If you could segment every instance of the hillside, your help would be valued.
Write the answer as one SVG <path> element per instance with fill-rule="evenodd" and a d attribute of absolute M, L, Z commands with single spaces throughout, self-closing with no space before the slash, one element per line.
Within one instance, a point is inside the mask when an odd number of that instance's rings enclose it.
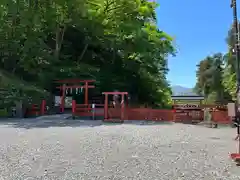
<path fill-rule="evenodd" d="M 194 93 L 192 88 L 189 88 L 177 85 L 173 85 L 175 86 L 172 86 L 172 89 L 173 95 L 190 95 L 193 96 L 198 94 Z"/>
<path fill-rule="evenodd" d="M 5 71 L 0 69 L 0 106 L 5 103 L 8 102 L 15 101 L 21 99 L 25 97 L 29 97 L 28 98 L 33 96 L 36 97 L 44 97 L 48 95 L 48 94 L 44 89 L 36 87 L 36 86 L 18 78 L 18 77 L 11 74 Z"/>

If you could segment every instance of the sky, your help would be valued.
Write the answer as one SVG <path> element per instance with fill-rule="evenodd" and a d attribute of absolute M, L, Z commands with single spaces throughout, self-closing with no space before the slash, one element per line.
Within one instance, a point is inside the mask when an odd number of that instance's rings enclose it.
<path fill-rule="evenodd" d="M 217 52 L 221 52 L 223 53 L 227 52 L 227 45 L 225 40 L 229 29 L 233 21 L 232 10 L 230 7 L 230 0 L 156 0 L 160 5 L 156 12 L 157 12 L 158 28 L 172 36 L 178 52 L 176 57 L 170 57 L 168 61 L 168 66 L 170 70 L 167 77 L 171 85 L 180 85 L 186 87 L 194 87 L 196 80 L 196 65 L 207 56 Z M 240 1 L 238 4 L 238 9 L 240 9 Z"/>

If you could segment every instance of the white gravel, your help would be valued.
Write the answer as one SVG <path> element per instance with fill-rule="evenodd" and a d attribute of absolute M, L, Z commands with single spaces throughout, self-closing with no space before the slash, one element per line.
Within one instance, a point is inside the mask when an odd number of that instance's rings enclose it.
<path fill-rule="evenodd" d="M 45 127 L 23 128 L 14 126 L 11 124 L 7 126 L 2 124 L 0 127 L 0 179 L 9 180 L 51 179 L 64 180 L 96 179 L 107 180 L 107 179 L 118 180 L 124 179 L 135 180 L 236 180 L 240 179 L 240 169 L 233 163 L 229 157 L 229 152 L 236 152 L 236 143 L 233 139 L 237 130 L 230 128 L 225 128 L 213 129 L 197 126 L 179 124 L 145 125 L 133 125 L 129 124 L 115 125 L 104 125 L 92 127 L 87 126 L 81 127 Z"/>

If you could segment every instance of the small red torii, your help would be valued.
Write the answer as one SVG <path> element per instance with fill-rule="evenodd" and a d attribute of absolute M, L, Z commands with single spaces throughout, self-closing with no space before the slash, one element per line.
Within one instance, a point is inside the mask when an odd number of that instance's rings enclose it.
<path fill-rule="evenodd" d="M 124 104 L 124 98 L 125 94 L 127 97 L 128 93 L 129 92 L 104 92 L 101 94 L 105 95 L 104 108 L 104 120 L 108 120 L 108 104 L 109 106 L 108 101 L 108 95 L 115 95 L 113 96 L 117 95 L 121 95 L 121 101 L 120 106 L 121 104 L 120 108 L 121 106 L 121 115 L 120 119 L 123 120 L 124 120 L 124 107 L 125 109 Z"/>
<path fill-rule="evenodd" d="M 95 88 L 95 86 L 93 85 L 89 85 L 89 83 L 92 83 L 96 81 L 94 80 L 88 80 L 72 79 L 65 79 L 61 80 L 56 80 L 53 82 L 58 83 L 62 84 L 62 85 L 55 87 L 58 89 L 62 90 L 61 101 L 60 108 L 60 112 L 64 113 L 65 96 L 65 90 L 71 88 L 84 88 L 85 90 L 85 99 L 84 104 L 88 104 L 88 90 L 91 88 Z M 84 85 L 65 85 L 68 84 L 76 84 L 78 83 L 84 83 Z"/>

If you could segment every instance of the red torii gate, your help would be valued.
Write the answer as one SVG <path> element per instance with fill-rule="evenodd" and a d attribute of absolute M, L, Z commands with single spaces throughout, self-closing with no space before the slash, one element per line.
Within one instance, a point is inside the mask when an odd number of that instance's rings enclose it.
<path fill-rule="evenodd" d="M 124 120 L 124 98 L 125 94 L 127 97 L 128 93 L 129 92 L 104 92 L 101 94 L 105 95 L 104 110 L 104 120 L 108 120 L 109 116 L 108 115 L 108 95 L 121 95 L 121 101 L 120 105 L 121 111 L 121 115 L 120 120 Z"/>
<path fill-rule="evenodd" d="M 93 85 L 89 85 L 89 83 L 92 83 L 96 81 L 94 80 L 88 80 L 72 79 L 65 79 L 61 80 L 57 80 L 53 82 L 58 83 L 62 84 L 62 85 L 55 87 L 58 89 L 62 90 L 61 101 L 60 108 L 60 112 L 64 113 L 65 96 L 65 90 L 71 88 L 83 88 L 85 89 L 84 93 L 85 91 L 85 99 L 84 104 L 88 104 L 88 89 L 91 88 L 95 88 L 95 86 Z M 76 84 L 78 83 L 84 83 L 84 85 L 65 85 L 68 84 Z"/>

